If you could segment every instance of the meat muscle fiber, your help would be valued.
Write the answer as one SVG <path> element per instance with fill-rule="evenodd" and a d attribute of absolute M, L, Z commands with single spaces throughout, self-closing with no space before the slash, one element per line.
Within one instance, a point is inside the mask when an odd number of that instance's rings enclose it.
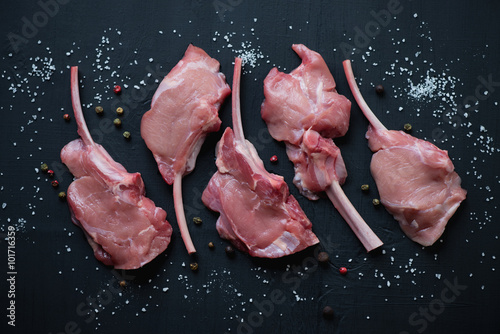
<path fill-rule="evenodd" d="M 349 124 L 351 102 L 345 97 L 337 93 L 334 79 L 321 55 L 301 44 L 295 44 L 291 47 L 302 58 L 302 63 L 288 75 L 275 68 L 271 70 L 264 81 L 264 91 L 265 99 L 261 107 L 261 115 L 274 139 L 285 142 L 288 157 L 294 164 L 295 176 L 293 182 L 304 196 L 311 200 L 319 199 L 318 193 L 325 191 L 333 204 L 351 228 L 368 252 L 381 246 L 382 242 L 369 227 L 346 196 L 341 187 L 348 174 L 340 150 L 332 139 L 346 134 Z"/>
<path fill-rule="evenodd" d="M 285 256 L 302 250 L 319 242 L 312 230 L 312 225 L 295 198 L 291 195 L 283 177 L 267 172 L 253 145 L 244 138 L 241 119 L 240 102 L 240 93 L 241 59 L 236 57 L 233 81 L 232 110 L 233 118 L 233 129 L 227 128 L 217 146 L 217 158 L 216 163 L 218 170 L 213 176 L 203 193 L 202 198 L 205 205 L 211 209 L 220 213 L 216 226 L 220 236 L 229 240 L 239 249 L 257 257 L 275 258 Z"/>
<path fill-rule="evenodd" d="M 461 179 L 454 170 L 454 166 L 446 151 L 440 149 L 431 143 L 414 137 L 401 131 L 387 130 L 367 105 L 363 98 L 355 81 L 350 61 L 346 60 L 343 65 L 350 88 L 358 104 L 370 123 L 366 136 L 370 148 L 374 153 L 371 163 L 370 168 L 380 194 L 380 201 L 399 223 L 402 230 L 412 240 L 424 246 L 429 246 L 435 243 L 443 233 L 448 222 L 466 196 L 466 192 L 461 186 Z"/>
<path fill-rule="evenodd" d="M 206 52 L 190 44 L 184 56 L 162 81 L 153 96 L 150 110 L 144 114 L 141 123 L 141 135 L 154 156 L 160 172 L 167 183 L 173 186 L 174 202 L 177 220 L 185 246 L 190 254 L 196 251 L 189 233 L 184 211 L 182 197 L 182 178 L 193 170 L 201 147 L 208 133 L 219 130 L 221 122 L 218 116 L 219 109 L 223 101 L 230 93 L 230 89 L 225 80 L 225 76 L 219 71 L 220 65 L 218 61 L 208 56 Z"/>
<path fill-rule="evenodd" d="M 61 150 L 61 159 L 67 166 L 76 179 L 69 186 L 67 192 L 67 199 L 72 215 L 73 222 L 83 230 L 98 260 L 117 269 L 136 269 L 151 261 L 165 250 L 169 244 L 172 232 L 172 228 L 166 219 L 166 212 L 162 209 L 155 206 L 154 202 L 145 196 L 145 189 L 143 181 L 139 173 L 128 173 L 122 165 L 114 161 L 102 146 L 94 142 L 86 125 L 81 107 L 78 89 L 78 67 L 71 67 L 71 86 L 72 102 L 79 133 L 81 138 L 70 142 Z"/>

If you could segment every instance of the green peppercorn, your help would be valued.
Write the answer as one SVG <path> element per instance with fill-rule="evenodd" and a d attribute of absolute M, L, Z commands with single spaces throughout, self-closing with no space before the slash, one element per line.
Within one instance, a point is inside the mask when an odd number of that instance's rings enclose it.
<path fill-rule="evenodd" d="M 130 139 L 131 135 L 132 134 L 128 131 L 124 131 L 126 132 L 123 132 L 123 137 L 126 139 Z"/>
<path fill-rule="evenodd" d="M 66 193 L 62 191 L 60 192 L 59 192 L 58 196 L 61 200 L 65 200 L 66 198 Z"/>
<path fill-rule="evenodd" d="M 194 216 L 193 221 L 196 225 L 200 225 L 202 223 L 202 219 L 199 217 L 195 217 Z"/>
<path fill-rule="evenodd" d="M 373 199 L 372 202 L 374 206 L 376 206 L 380 205 L 380 200 L 378 199 Z"/>
<path fill-rule="evenodd" d="M 212 249 L 215 247 L 213 243 L 214 242 L 209 242 L 208 245 L 209 248 Z"/>
<path fill-rule="evenodd" d="M 122 107 L 118 107 L 116 110 L 117 115 L 121 115 L 119 116 L 123 115 L 124 111 Z"/>
<path fill-rule="evenodd" d="M 116 127 L 120 127 L 122 123 L 120 119 L 119 118 L 115 118 L 117 119 L 114 119 L 113 123 Z"/>
<path fill-rule="evenodd" d="M 406 123 L 404 126 L 404 130 L 408 132 L 411 131 L 412 127 L 413 126 L 409 123 Z"/>
<path fill-rule="evenodd" d="M 46 173 L 49 169 L 48 165 L 45 163 L 41 164 L 41 168 L 40 166 L 42 172 Z"/>
<path fill-rule="evenodd" d="M 364 191 L 368 191 L 369 189 L 369 185 L 368 184 L 364 184 L 361 186 L 361 190 Z"/>
<path fill-rule="evenodd" d="M 198 265 L 199 264 L 195 262 L 190 264 L 190 269 L 193 271 L 197 271 L 199 267 Z"/>
<path fill-rule="evenodd" d="M 96 106 L 95 108 L 95 112 L 100 115 L 101 114 L 103 113 L 103 107 L 101 106 Z"/>

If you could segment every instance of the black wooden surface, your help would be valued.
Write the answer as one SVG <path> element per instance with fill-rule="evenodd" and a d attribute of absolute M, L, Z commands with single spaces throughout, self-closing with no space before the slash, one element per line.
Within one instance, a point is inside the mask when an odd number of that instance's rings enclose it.
<path fill-rule="evenodd" d="M 498 203 L 498 145 L 500 85 L 499 1 L 285 1 L 270 2 L 235 0 L 205 1 L 89 2 L 42 0 L 4 3 L 0 12 L 1 40 L 0 85 L 1 139 L 0 181 L 1 285 L 1 333 L 467 333 L 498 333 L 500 329 L 498 273 L 499 249 Z M 254 66 L 246 63 L 242 80 L 242 114 L 245 136 L 256 146 L 268 170 L 283 175 L 312 223 L 322 245 L 279 260 L 256 259 L 239 252 L 231 259 L 223 252 L 227 242 L 220 239 L 215 229 L 216 215 L 202 206 L 200 195 L 215 170 L 214 148 L 224 128 L 231 125 L 230 104 L 226 102 L 220 112 L 222 131 L 210 135 L 203 146 L 194 172 L 185 178 L 183 187 L 188 221 L 199 215 L 204 223 L 189 228 L 199 254 L 193 259 L 186 254 L 175 220 L 171 187 L 162 181 L 153 158 L 140 136 L 139 124 L 157 86 L 154 78 L 162 78 L 179 60 L 190 42 L 219 60 L 230 84 L 233 58 L 242 51 L 259 55 Z M 301 196 L 293 185 L 293 167 L 287 159 L 283 145 L 272 140 L 259 114 L 263 95 L 263 80 L 273 65 L 288 72 L 301 63 L 291 49 L 291 43 L 302 43 L 322 54 L 337 81 L 338 91 L 353 101 L 350 131 L 336 142 L 341 149 L 349 175 L 343 189 L 364 218 L 386 245 L 368 255 L 328 199 L 311 202 Z M 62 114 L 72 114 L 69 85 L 69 67 L 78 64 L 86 120 L 95 140 L 130 171 L 142 173 L 149 197 L 166 210 L 175 232 L 166 252 L 140 270 L 126 272 L 113 270 L 96 261 L 80 230 L 71 223 L 67 204 L 56 196 L 72 182 L 72 176 L 59 161 L 60 148 L 77 137 L 75 119 L 65 123 Z M 348 56 L 353 60 L 354 72 L 369 105 L 389 129 L 400 129 L 408 121 L 413 127 L 412 135 L 427 139 L 448 150 L 468 196 L 450 222 L 442 238 L 433 246 L 425 249 L 406 238 L 395 221 L 383 208 L 374 208 L 370 200 L 378 195 L 369 170 L 371 155 L 364 137 L 367 123 L 351 95 L 340 63 Z M 15 264 L 15 297 L 9 297 L 7 240 L 9 225 L 16 229 Z M 439 84 L 433 96 L 409 96 L 412 87 L 427 80 Z M 43 161 L 54 170 L 60 187 L 54 190 L 47 175 L 37 171 Z M 119 130 L 109 125 L 118 106 L 124 107 L 123 126 Z M 320 267 L 314 257 L 318 250 L 329 252 L 331 264 Z M 15 299 L 15 327 L 8 325 L 9 303 Z M 336 311 L 333 320 L 323 319 L 321 312 L 327 304 Z M 385 86 L 385 96 L 376 96 L 373 86 L 380 83 Z M 92 109 L 101 104 L 106 112 L 99 118 Z M 116 83 L 124 88 L 119 98 L 111 90 Z M 189 262 L 199 262 L 199 272 L 189 270 Z M 121 136 L 126 129 L 133 135 L 129 142 Z M 366 182 L 371 188 L 366 195 L 359 187 Z M 280 162 L 271 165 L 269 158 L 276 153 Z M 129 284 L 123 289 L 116 283 L 124 278 Z M 349 268 L 345 277 L 337 271 L 342 266 Z M 215 249 L 209 251 L 207 244 L 214 241 Z M 390 18 L 381 14 L 391 10 Z"/>

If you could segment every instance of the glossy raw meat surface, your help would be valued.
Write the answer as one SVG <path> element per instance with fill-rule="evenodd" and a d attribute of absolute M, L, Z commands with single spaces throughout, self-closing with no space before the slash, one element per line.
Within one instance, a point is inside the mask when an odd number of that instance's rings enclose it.
<path fill-rule="evenodd" d="M 225 75 L 219 72 L 220 63 L 209 56 L 201 49 L 190 44 L 184 56 L 162 81 L 152 99 L 151 109 L 144 114 L 141 123 L 141 135 L 156 159 L 160 172 L 167 183 L 172 185 L 177 174 L 185 175 L 193 170 L 196 159 L 207 133 L 219 130 L 221 122 L 218 116 L 218 111 L 222 102 L 230 94 L 230 89 L 225 80 Z"/>
<path fill-rule="evenodd" d="M 443 233 L 448 222 L 466 196 L 466 191 L 461 188 L 461 179 L 454 170 L 454 166 L 446 151 L 440 149 L 431 143 L 414 137 L 401 131 L 387 130 L 370 109 L 364 100 L 355 81 L 350 62 L 346 59 L 344 66 L 347 78 L 353 94 L 361 109 L 370 123 L 366 136 L 370 148 L 374 153 L 370 166 L 372 174 L 376 182 L 381 202 L 399 223 L 402 230 L 412 240 L 424 246 L 429 246 L 435 243 Z"/>
<path fill-rule="evenodd" d="M 371 126 L 366 135 L 370 147 L 375 153 L 372 158 L 371 165 L 371 171 L 380 194 L 382 204 L 392 213 L 406 235 L 415 241 L 425 246 L 432 245 L 442 234 L 448 221 L 465 198 L 467 192 L 460 187 L 461 181 L 446 151 L 441 150 L 434 145 L 426 141 L 418 139 L 400 131 L 375 130 Z"/>
<path fill-rule="evenodd" d="M 73 222 L 83 229 L 97 259 L 118 269 L 136 269 L 149 262 L 165 250 L 169 244 L 172 231 L 170 224 L 166 220 L 166 212 L 145 196 L 145 189 L 140 173 L 128 173 L 123 166 L 112 159 L 102 146 L 93 141 L 87 128 L 82 112 L 78 90 L 78 69 L 74 66 L 71 71 L 73 109 L 81 138 L 68 143 L 61 151 L 61 159 L 76 178 L 67 189 L 67 199 L 72 215 Z"/>
<path fill-rule="evenodd" d="M 342 136 L 348 131 L 351 102 L 335 90 L 336 85 L 332 75 L 321 55 L 300 44 L 291 46 L 302 60 L 302 64 L 289 74 L 283 73 L 273 68 L 264 81 L 264 91 L 265 99 L 261 107 L 261 114 L 273 138 L 280 141 L 285 141 L 288 157 L 294 164 L 294 183 L 303 195 L 311 200 L 319 199 L 318 193 L 325 191 L 337 210 L 338 210 L 368 251 L 378 248 L 382 243 L 360 216 L 340 187 L 347 177 L 347 171 L 339 149 L 331 138 Z"/>
<path fill-rule="evenodd" d="M 294 163 L 295 174 L 293 182 L 300 189 L 302 194 L 310 199 L 315 200 L 319 198 L 318 193 L 324 191 L 329 188 L 332 183 L 336 181 L 340 184 L 344 183 L 347 176 L 347 172 L 345 166 L 340 150 L 334 143 L 332 139 L 322 137 L 316 131 L 309 129 L 304 134 L 300 147 L 286 143 L 288 158 Z"/>
<path fill-rule="evenodd" d="M 281 72 L 276 68 L 271 69 L 264 82 L 264 89 L 265 99 L 262 105 L 261 112 L 262 118 L 266 121 L 270 133 L 277 141 L 284 141 L 294 145 L 300 145 L 304 132 L 310 129 L 315 131 L 325 138 L 333 138 L 343 136 L 348 131 L 351 102 L 346 98 L 335 91 L 336 84 L 326 64 L 320 55 L 301 44 L 296 44 L 291 47 L 302 58 L 302 64 L 289 74 Z"/>
<path fill-rule="evenodd" d="M 273 258 L 288 255 L 304 249 L 319 242 L 311 230 L 312 224 L 307 218 L 294 197 L 289 194 L 288 187 L 282 177 L 269 173 L 263 169 L 262 162 L 258 157 L 253 146 L 248 142 L 240 142 L 236 139 L 232 130 L 228 127 L 218 145 L 217 160 L 218 172 L 213 176 L 203 194 L 202 199 L 207 207 L 220 213 L 216 226 L 221 237 L 229 240 L 239 249 L 247 252 L 252 256 Z M 249 149 L 252 153 L 248 154 Z"/>
<path fill-rule="evenodd" d="M 201 48 L 189 45 L 184 56 L 162 81 L 152 99 L 151 110 L 145 113 L 141 122 L 141 135 L 152 152 L 157 163 L 160 172 L 167 183 L 173 185 L 175 211 L 182 238 L 189 253 L 194 253 L 196 250 L 190 236 L 184 212 L 182 196 L 182 177 L 192 171 L 195 165 L 196 159 L 207 134 L 219 130 L 221 121 L 217 115 L 222 102 L 230 94 L 230 89 L 225 80 L 225 76 L 219 71 L 220 65 L 218 61 L 210 57 Z"/>
<path fill-rule="evenodd" d="M 271 173 L 267 172 L 253 145 L 244 139 L 241 121 L 239 97 L 239 85 L 241 73 L 241 59 L 237 58 L 235 62 L 235 69 L 233 81 L 233 126 L 235 130 L 227 129 L 217 147 L 217 163 L 218 170 L 211 179 L 203 194 L 202 199 L 205 205 L 211 209 L 220 213 L 216 226 L 221 237 L 229 240 L 239 249 L 257 257 L 277 258 L 294 253 L 320 242 L 312 231 L 312 225 L 294 197 L 290 195 L 288 187 L 282 177 Z"/>

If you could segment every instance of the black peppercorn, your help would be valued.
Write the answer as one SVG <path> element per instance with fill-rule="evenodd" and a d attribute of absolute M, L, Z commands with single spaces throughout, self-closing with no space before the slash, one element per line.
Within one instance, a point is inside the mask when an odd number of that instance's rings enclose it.
<path fill-rule="evenodd" d="M 320 252 L 317 257 L 317 258 L 320 263 L 327 263 L 329 261 L 329 257 L 328 253 L 324 252 Z"/>
<path fill-rule="evenodd" d="M 325 306 L 323 310 L 323 317 L 327 319 L 332 319 L 334 316 L 334 312 L 333 308 L 329 306 Z"/>

